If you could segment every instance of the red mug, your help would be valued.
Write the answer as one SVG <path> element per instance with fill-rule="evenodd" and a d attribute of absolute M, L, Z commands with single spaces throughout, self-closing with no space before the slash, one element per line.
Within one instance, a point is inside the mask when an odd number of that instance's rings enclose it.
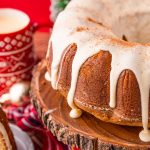
<path fill-rule="evenodd" d="M 5 9 L 0 9 L 0 96 L 5 93 L 8 92 L 9 88 L 16 82 L 30 80 L 31 76 L 31 71 L 33 66 L 35 62 L 33 51 L 33 34 L 35 30 L 33 25 L 28 15 L 23 12 L 19 10 L 7 8 L 3 8 Z"/>

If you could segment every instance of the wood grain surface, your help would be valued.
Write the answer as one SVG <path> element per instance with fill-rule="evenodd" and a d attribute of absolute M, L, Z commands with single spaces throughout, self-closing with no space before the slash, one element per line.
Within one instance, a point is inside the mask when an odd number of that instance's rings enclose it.
<path fill-rule="evenodd" d="M 31 92 L 32 102 L 38 113 L 40 117 L 49 130 L 56 136 L 58 140 L 70 146 L 76 146 L 84 150 L 122 150 L 146 150 L 150 149 L 150 143 L 145 143 L 140 140 L 138 135 L 141 129 L 140 127 L 133 127 L 121 126 L 113 124 L 103 122 L 89 114 L 84 112 L 81 118 L 77 119 L 73 119 L 69 117 L 69 113 L 70 109 L 67 104 L 66 100 L 58 92 L 53 90 L 51 86 L 50 82 L 46 81 L 44 77 L 46 68 L 45 60 L 42 60 L 35 69 L 33 73 L 33 79 L 31 85 Z"/>
<path fill-rule="evenodd" d="M 39 60 L 40 59 L 41 59 L 45 57 L 47 51 L 49 38 L 50 37 L 50 33 L 44 32 L 39 32 L 37 31 L 34 35 L 34 50 Z"/>

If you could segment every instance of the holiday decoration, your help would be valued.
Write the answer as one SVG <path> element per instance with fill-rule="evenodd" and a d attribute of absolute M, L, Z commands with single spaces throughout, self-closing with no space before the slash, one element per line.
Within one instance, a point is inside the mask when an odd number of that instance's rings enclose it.
<path fill-rule="evenodd" d="M 51 18 L 54 22 L 56 18 L 59 13 L 66 7 L 70 0 L 52 0 L 51 4 L 52 3 L 50 10 L 51 10 Z"/>

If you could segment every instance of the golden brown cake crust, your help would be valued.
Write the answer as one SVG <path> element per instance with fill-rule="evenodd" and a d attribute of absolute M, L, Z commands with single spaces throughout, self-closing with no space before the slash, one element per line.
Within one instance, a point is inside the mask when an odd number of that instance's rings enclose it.
<path fill-rule="evenodd" d="M 12 150 L 16 150 L 16 146 L 13 135 L 9 127 L 7 117 L 6 119 L 6 115 L 3 111 L 1 107 L 0 110 L 0 124 L 1 122 L 4 126 L 6 130 L 11 144 L 12 148 Z M 5 143 L 5 142 L 4 141 L 4 143 Z"/>
<path fill-rule="evenodd" d="M 111 54 L 107 51 L 100 50 L 100 52 L 88 59 L 81 67 L 78 79 L 77 86 L 75 94 L 74 99 L 75 104 L 80 108 L 92 114 L 96 117 L 104 121 L 118 124 L 123 125 L 138 126 L 142 126 L 141 118 L 141 107 L 140 92 L 138 83 L 136 78 L 134 74 L 131 70 L 124 70 L 120 75 L 117 85 L 117 104 L 114 109 L 110 108 L 109 104 L 110 90 L 110 82 L 111 60 Z M 67 98 L 67 95 L 70 87 L 71 77 L 71 72 L 72 62 L 76 52 L 77 48 L 76 44 L 70 44 L 66 50 L 67 52 L 64 57 L 62 64 L 62 69 L 60 73 L 60 76 L 58 84 L 58 89 L 61 93 L 63 95 Z M 47 67 L 50 72 L 52 59 L 52 55 L 51 55 L 47 61 Z M 50 52 L 52 54 L 52 45 Z"/>
<path fill-rule="evenodd" d="M 0 149 L 3 150 L 7 150 L 7 147 L 4 139 L 2 134 L 0 132 Z"/>

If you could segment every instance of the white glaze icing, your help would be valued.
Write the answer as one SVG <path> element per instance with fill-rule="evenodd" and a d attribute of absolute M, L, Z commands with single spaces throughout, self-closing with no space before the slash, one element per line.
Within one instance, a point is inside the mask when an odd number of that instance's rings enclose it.
<path fill-rule="evenodd" d="M 117 17 L 116 14 L 118 14 L 121 16 L 128 15 L 130 11 L 133 13 L 150 11 L 150 1 L 146 0 L 144 2 L 146 3 L 141 3 L 141 1 L 137 0 L 135 5 L 137 6 L 131 7 L 136 1 L 131 0 L 128 0 L 124 2 L 120 0 L 110 1 L 112 0 L 95 0 L 94 4 L 92 0 L 86 0 L 86 3 L 80 0 L 76 0 L 71 2 L 65 10 L 64 12 L 60 13 L 55 23 L 50 42 L 53 46 L 53 59 L 51 67 L 51 81 L 53 89 L 57 89 L 57 85 L 59 78 L 61 67 L 61 62 L 65 48 L 73 43 L 77 43 L 77 51 L 73 60 L 72 67 L 71 86 L 68 95 L 67 100 L 69 105 L 72 109 L 70 116 L 74 118 L 80 117 L 82 113 L 74 103 L 73 101 L 79 72 L 81 67 L 86 60 L 90 57 L 97 53 L 101 50 L 109 51 L 112 55 L 111 69 L 110 78 L 110 107 L 115 108 L 116 104 L 116 89 L 118 78 L 120 74 L 123 70 L 128 69 L 132 70 L 136 76 L 139 86 L 141 94 L 142 116 L 142 120 L 144 131 L 141 132 L 140 135 L 141 140 L 146 141 L 150 141 L 150 136 L 148 128 L 148 122 L 149 112 L 148 108 L 149 104 L 150 74 L 150 46 L 146 46 L 137 43 L 133 44 L 127 44 L 127 42 L 120 40 L 112 33 L 111 29 L 113 22 Z M 82 27 L 82 32 L 77 32 L 78 27 Z M 117 41 L 118 42 L 113 42 L 112 38 L 113 39 Z M 96 23 L 95 21 L 100 22 L 100 23 Z M 100 24 L 101 22 L 104 26 Z M 101 10 L 101 13 L 98 12 Z"/>
<path fill-rule="evenodd" d="M 6 130 L 3 124 L 1 122 L 0 125 L 0 131 L 2 134 L 6 144 L 8 150 L 12 150 L 12 148 L 8 135 Z"/>
<path fill-rule="evenodd" d="M 147 130 L 142 130 L 139 134 L 140 139 L 145 142 L 149 142 L 150 140 L 150 130 L 145 129 Z"/>
<path fill-rule="evenodd" d="M 71 110 L 69 116 L 70 114 L 70 117 L 75 119 L 80 117 L 82 114 L 82 110 L 77 108 Z"/>
<path fill-rule="evenodd" d="M 51 81 L 50 75 L 48 71 L 45 73 L 45 78 L 47 81 Z"/>

